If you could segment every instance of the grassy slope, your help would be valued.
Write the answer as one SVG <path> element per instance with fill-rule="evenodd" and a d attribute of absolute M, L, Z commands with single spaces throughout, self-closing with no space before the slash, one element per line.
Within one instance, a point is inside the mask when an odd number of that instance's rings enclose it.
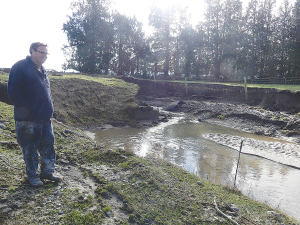
<path fill-rule="evenodd" d="M 63 122 L 79 126 L 84 124 L 87 125 L 99 125 L 104 123 L 115 124 L 134 124 L 133 115 L 134 108 L 138 106 L 135 102 L 135 96 L 138 90 L 138 86 L 133 84 L 128 84 L 121 80 L 110 78 L 73 75 L 65 75 L 63 76 L 54 76 L 50 77 L 51 81 L 51 86 L 55 112 L 55 118 Z"/>
<path fill-rule="evenodd" d="M 53 209 L 46 213 L 40 214 L 43 199 L 47 199 L 54 195 L 56 188 L 50 185 L 35 191 L 36 196 L 18 196 L 18 192 L 24 188 L 24 165 L 21 152 L 18 146 L 0 145 L 0 155 L 8 164 L 0 161 L 0 189 L 0 197 L 9 201 L 16 196 L 26 203 L 22 205 L 20 213 L 16 216 L 0 212 L 0 223 L 7 224 L 39 224 L 36 218 L 42 218 L 45 223 L 55 220 L 60 224 L 100 224 L 105 218 L 105 212 L 110 211 L 110 206 L 102 202 L 109 192 L 115 194 L 125 203 L 122 209 L 128 216 L 128 221 L 115 221 L 115 224 L 217 224 L 230 224 L 214 210 L 214 196 L 218 197 L 217 202 L 222 211 L 226 212 L 226 204 L 236 204 L 240 210 L 238 218 L 234 217 L 241 224 L 281 224 L 276 220 L 276 216 L 270 216 L 267 211 L 275 211 L 266 205 L 254 201 L 236 191 L 201 180 L 201 185 L 199 178 L 163 160 L 157 159 L 148 159 L 136 157 L 129 152 L 118 149 L 112 150 L 97 147 L 94 142 L 87 138 L 69 134 L 65 135 L 65 128 L 79 131 L 74 128 L 70 128 L 55 121 L 54 126 L 56 137 L 55 146 L 57 150 L 57 156 L 61 159 L 69 160 L 74 165 L 78 165 L 89 177 L 93 177 L 98 186 L 95 192 L 95 196 L 88 196 L 87 201 L 76 201 L 77 192 L 68 189 L 63 191 L 62 196 L 60 197 L 64 211 L 63 215 L 56 217 L 57 212 Z M 15 134 L 12 107 L 0 102 L 0 123 L 5 123 L 5 127 L 0 132 L 0 141 L 15 141 Z M 94 166 L 107 165 L 113 169 L 115 174 L 123 173 L 122 179 L 110 180 L 98 170 L 87 170 L 83 169 L 85 165 Z M 102 209 L 91 214 L 86 210 L 93 205 L 98 205 Z M 296 222 L 281 214 L 284 224 L 297 224 Z M 108 86 L 114 92 L 118 92 L 119 87 Z M 33 202 L 37 202 L 38 207 L 32 207 Z M 119 101 L 117 94 L 114 101 Z M 127 96 L 132 96 L 129 91 Z M 77 80 L 69 80 L 72 82 Z"/>

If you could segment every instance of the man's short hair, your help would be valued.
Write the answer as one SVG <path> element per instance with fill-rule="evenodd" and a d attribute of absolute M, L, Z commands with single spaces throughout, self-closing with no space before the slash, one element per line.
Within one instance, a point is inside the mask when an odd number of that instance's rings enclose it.
<path fill-rule="evenodd" d="M 32 54 L 32 50 L 37 50 L 39 46 L 49 47 L 47 46 L 48 45 L 40 42 L 39 42 L 35 42 L 31 44 L 30 47 L 30 54 Z"/>

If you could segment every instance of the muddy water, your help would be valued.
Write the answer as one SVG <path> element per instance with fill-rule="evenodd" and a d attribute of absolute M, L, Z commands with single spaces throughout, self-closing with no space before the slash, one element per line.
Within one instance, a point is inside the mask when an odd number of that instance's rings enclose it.
<path fill-rule="evenodd" d="M 211 140 L 206 139 L 202 136 L 207 133 L 217 133 L 234 135 L 266 141 L 274 141 L 274 139 L 267 137 L 259 136 L 231 129 L 194 120 L 187 120 L 183 114 L 178 115 L 166 122 L 154 127 L 144 129 L 126 128 L 115 128 L 103 130 L 86 132 L 101 144 L 110 146 L 113 148 L 119 147 L 127 149 L 132 149 L 137 155 L 146 156 L 162 157 L 180 166 L 186 170 L 195 174 L 204 179 L 220 184 L 233 186 L 238 157 L 238 151 L 228 147 L 218 144 Z M 285 212 L 289 215 L 294 217 L 300 221 L 300 170 L 271 161 L 257 156 L 242 154 L 240 160 L 239 168 L 237 176 L 236 186 L 245 194 L 256 200 L 266 203 Z"/>

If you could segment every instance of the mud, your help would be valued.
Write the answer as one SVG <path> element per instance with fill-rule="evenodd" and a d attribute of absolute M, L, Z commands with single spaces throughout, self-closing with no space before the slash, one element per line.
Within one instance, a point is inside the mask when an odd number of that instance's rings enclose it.
<path fill-rule="evenodd" d="M 246 93 L 243 85 L 235 85 L 200 83 L 185 83 L 161 81 L 157 82 L 146 80 L 140 80 L 129 77 L 122 78 L 127 82 L 138 84 L 140 88 L 139 94 L 139 98 L 143 99 L 151 96 L 157 98 L 174 97 L 182 99 L 197 100 L 203 101 L 204 100 L 218 100 L 222 102 L 245 104 L 252 106 L 258 106 L 273 111 L 284 111 L 294 113 L 300 112 L 300 91 L 294 92 L 283 90 L 279 90 L 272 88 L 256 88 L 248 87 Z"/>
<path fill-rule="evenodd" d="M 69 201 L 85 201 L 89 196 L 93 196 L 95 199 L 95 191 L 98 185 L 92 177 L 87 175 L 96 173 L 101 176 L 106 177 L 108 181 L 113 181 L 117 179 L 123 179 L 124 173 L 123 171 L 116 173 L 114 167 L 107 165 L 75 165 L 66 160 L 57 160 L 56 167 L 56 174 L 60 175 L 63 179 L 63 181 L 59 183 L 45 182 L 45 186 L 52 187 L 50 192 L 45 194 L 44 190 L 39 188 L 33 188 L 29 183 L 16 189 L 15 193 L 6 198 L 2 198 L 1 201 L 5 204 L 0 204 L 2 213 L 5 209 L 11 216 L 11 221 L 4 224 L 14 224 L 15 217 L 21 214 L 24 214 L 25 206 L 33 208 L 31 212 L 35 219 L 42 224 L 61 224 L 60 218 L 64 216 L 71 207 L 67 208 L 64 202 Z M 116 221 L 124 221 L 128 220 L 128 216 L 122 211 L 123 203 L 114 193 L 109 193 L 103 200 L 103 202 L 111 206 L 111 211 L 106 216 L 101 224 L 116 224 Z M 101 211 L 101 207 L 95 202 L 93 207 L 87 209 L 86 212 L 97 212 Z M 77 193 L 70 196 L 68 200 L 64 199 L 65 192 L 70 192 Z M 51 212 L 54 210 L 58 212 L 54 216 Z"/>
<path fill-rule="evenodd" d="M 300 138 L 298 127 L 300 120 L 300 115 L 289 112 L 283 112 L 267 110 L 259 106 L 250 106 L 246 104 L 223 102 L 219 100 L 206 100 L 202 101 L 188 100 L 182 100 L 179 98 L 166 97 L 168 98 L 144 98 L 144 103 L 154 106 L 161 107 L 165 110 L 175 112 L 183 112 L 197 118 L 201 122 L 206 122 L 223 126 L 258 135 L 272 137 L 275 141 L 261 141 L 240 136 L 235 136 L 219 134 L 208 134 L 204 136 L 218 143 L 232 148 L 238 151 L 242 140 L 244 141 L 243 148 L 243 153 L 251 154 L 266 158 L 277 162 L 297 168 L 300 168 L 300 146 L 299 148 Z"/>
<path fill-rule="evenodd" d="M 192 83 L 157 82 L 142 80 L 138 80 L 131 78 L 123 78 L 127 81 L 140 85 L 139 97 L 144 103 L 153 106 L 163 107 L 164 110 L 176 112 L 183 112 L 197 117 L 199 121 L 203 121 L 224 126 L 259 135 L 271 137 L 278 139 L 279 143 L 273 143 L 259 142 L 256 140 L 245 140 L 245 145 L 249 154 L 253 154 L 273 160 L 295 167 L 300 168 L 300 159 L 299 161 L 300 150 L 299 146 L 300 140 L 300 134 L 299 130 L 300 118 L 300 92 L 280 91 L 276 89 L 266 88 L 248 88 L 246 93 L 244 86 L 232 86 L 220 84 L 214 84 Z M 217 134 L 211 134 L 206 137 L 219 143 L 236 149 L 243 138 L 238 136 L 239 141 L 235 141 L 236 137 L 224 136 Z M 290 143 L 281 143 L 282 140 Z"/>

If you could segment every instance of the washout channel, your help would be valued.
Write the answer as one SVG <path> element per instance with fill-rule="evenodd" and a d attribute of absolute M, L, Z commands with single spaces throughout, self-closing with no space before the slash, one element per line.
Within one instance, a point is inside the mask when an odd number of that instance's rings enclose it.
<path fill-rule="evenodd" d="M 236 187 L 246 195 L 255 200 L 263 202 L 288 214 L 299 220 L 300 220 L 300 210 L 299 206 L 300 198 L 300 191 L 298 187 L 300 186 L 300 170 L 294 167 L 279 162 L 287 156 L 286 154 L 273 154 L 274 149 L 280 149 L 289 148 L 289 145 L 294 145 L 293 148 L 300 148 L 296 144 L 266 136 L 258 135 L 211 123 L 199 121 L 196 118 L 184 113 L 171 113 L 172 117 L 168 121 L 152 127 L 141 128 L 121 127 L 123 128 L 109 127 L 103 129 L 86 131 L 86 133 L 101 145 L 113 148 L 119 148 L 130 149 L 136 154 L 143 157 L 148 156 L 160 157 L 165 159 L 202 178 L 218 184 L 227 185 L 234 188 L 234 182 Z M 239 153 L 240 144 L 243 139 L 242 153 L 240 157 L 239 165 L 235 184 L 235 177 Z M 264 149 L 265 155 L 260 155 L 261 149 Z"/>

